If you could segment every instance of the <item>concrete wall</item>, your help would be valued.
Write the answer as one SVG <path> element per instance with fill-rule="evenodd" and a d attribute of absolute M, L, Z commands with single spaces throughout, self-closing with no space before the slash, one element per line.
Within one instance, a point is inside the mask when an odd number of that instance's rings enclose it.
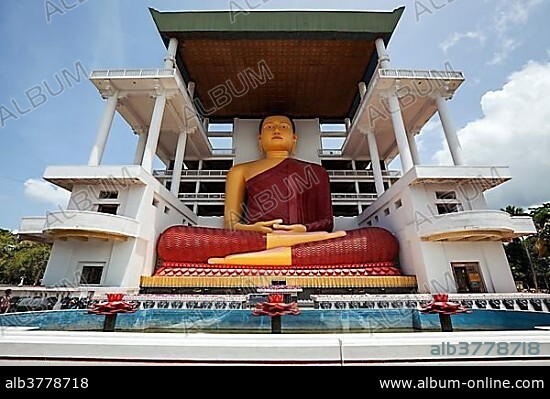
<path fill-rule="evenodd" d="M 103 275 L 102 279 L 105 280 L 109 271 L 111 254 L 113 249 L 113 242 L 94 239 L 90 239 L 87 241 L 82 241 L 74 239 L 69 239 L 65 241 L 61 240 L 56 240 L 53 245 L 51 253 L 43 280 L 42 285 L 49 286 L 53 285 L 60 286 L 75 286 L 79 285 L 83 262 L 92 263 L 105 263 Z"/>
<path fill-rule="evenodd" d="M 423 241 L 420 237 L 420 230 L 423 223 L 430 223 L 429 219 L 438 215 L 436 204 L 444 202 L 436 198 L 435 191 L 456 191 L 458 200 L 465 211 L 483 210 L 487 208 L 484 196 L 480 189 L 472 183 L 465 183 L 459 187 L 451 184 L 412 184 L 399 180 L 395 186 L 390 189 L 367 210 L 368 217 L 361 219 L 360 227 L 375 226 L 386 228 L 398 238 L 400 249 L 400 265 L 405 275 L 417 275 L 419 292 L 457 292 L 450 262 L 478 262 L 488 292 L 516 292 L 515 284 L 501 242 L 488 241 L 437 242 Z"/>
<path fill-rule="evenodd" d="M 192 212 L 186 207 L 171 193 L 149 174 L 139 176 L 144 182 L 108 187 L 102 184 L 74 185 L 69 208 L 74 211 L 96 212 L 100 203 L 119 204 L 118 215 L 136 220 L 139 224 L 137 237 L 127 237 L 125 241 L 108 239 L 103 240 L 91 239 L 84 241 L 74 238 L 64 240 L 55 240 L 43 281 L 43 285 L 79 285 L 82 268 L 82 262 L 105 263 L 101 286 L 138 287 L 141 275 L 151 275 L 154 271 L 156 256 L 156 241 L 159 235 L 170 226 L 184 224 L 196 224 L 196 219 L 192 218 Z M 118 190 L 118 199 L 103 199 L 98 195 L 101 190 Z M 89 225 L 79 227 L 85 232 L 87 227 L 93 230 L 93 218 Z M 96 174 L 101 175 L 100 166 Z"/>

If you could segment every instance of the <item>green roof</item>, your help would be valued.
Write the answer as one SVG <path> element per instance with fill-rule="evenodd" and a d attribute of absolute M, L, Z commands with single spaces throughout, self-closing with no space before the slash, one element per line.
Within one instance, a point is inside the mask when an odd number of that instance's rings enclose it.
<path fill-rule="evenodd" d="M 339 121 L 354 115 L 360 101 L 357 83 L 361 81 L 368 83 L 374 74 L 378 60 L 375 44 L 377 37 L 388 43 L 404 11 L 403 6 L 390 12 L 352 11 L 207 11 L 161 12 L 149 9 L 166 47 L 171 37 L 178 39 L 177 64 L 186 82 L 195 81 L 195 96 L 206 109 L 217 108 L 214 113 L 206 115 L 212 120 L 230 120 L 235 117 L 248 118 L 259 118 L 271 109 L 299 118 L 317 117 L 325 121 Z M 214 106 L 211 91 L 229 79 L 237 80 L 241 72 L 259 64 L 260 59 L 268 66 L 274 77 L 261 86 L 247 92 L 247 96 L 235 95 L 230 104 L 220 108 Z"/>
<path fill-rule="evenodd" d="M 154 9 L 150 9 L 153 18 L 160 32 L 334 32 L 392 34 L 404 10 L 403 6 L 391 12 L 337 11 L 241 11 L 243 10 L 204 12 L 160 12 Z"/>

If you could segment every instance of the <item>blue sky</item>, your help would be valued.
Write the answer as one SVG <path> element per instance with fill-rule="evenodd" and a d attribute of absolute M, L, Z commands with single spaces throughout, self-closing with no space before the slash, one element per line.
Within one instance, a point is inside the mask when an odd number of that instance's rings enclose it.
<path fill-rule="evenodd" d="M 46 166 L 61 164 L 85 164 L 105 105 L 94 86 L 84 78 L 81 82 L 66 80 L 68 71 L 78 78 L 78 69 L 135 68 L 161 66 L 165 51 L 148 10 L 148 6 L 161 10 L 236 9 L 236 4 L 248 9 L 246 0 L 225 1 L 63 0 L 3 0 L 0 16 L 0 107 L 2 114 L 0 128 L 0 228 L 16 229 L 23 216 L 40 216 L 65 200 L 67 194 L 42 182 L 41 177 Z M 448 0 L 320 1 L 248 0 L 248 5 L 262 9 L 302 9 L 391 10 L 402 5 L 408 7 L 388 48 L 394 68 L 439 69 L 449 62 L 455 70 L 464 70 L 467 80 L 455 96 L 450 105 L 469 163 L 510 165 L 515 180 L 489 192 L 488 199 L 492 208 L 509 204 L 527 206 L 550 201 L 550 29 L 546 16 L 550 15 L 550 2 L 546 0 Z M 136 139 L 124 122 L 116 118 L 108 143 L 104 163 L 119 164 L 131 162 Z M 419 138 L 422 161 L 428 164 L 449 163 L 438 118 L 434 118 L 423 130 Z M 62 90 L 55 77 L 61 77 Z"/>

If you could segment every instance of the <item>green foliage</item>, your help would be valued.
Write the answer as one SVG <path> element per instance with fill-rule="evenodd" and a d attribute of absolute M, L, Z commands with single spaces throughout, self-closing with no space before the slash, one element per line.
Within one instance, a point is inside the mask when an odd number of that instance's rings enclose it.
<path fill-rule="evenodd" d="M 539 288 L 543 288 L 550 289 L 550 203 L 546 203 L 541 206 L 529 209 L 530 213 L 526 213 L 524 209 L 513 206 L 508 206 L 503 210 L 513 216 L 531 216 L 537 229 L 537 234 L 525 239 L 515 239 L 511 242 L 505 245 L 505 249 L 512 272 L 516 281 L 522 281 L 524 285 L 530 288 L 534 288 L 534 273 L 538 282 Z"/>
<path fill-rule="evenodd" d="M 43 244 L 26 241 L 19 242 L 17 236 L 9 231 L 0 229 L 0 284 L 18 284 L 23 276 L 26 285 L 38 285 L 44 273 L 50 253 L 51 247 L 47 244 Z"/>

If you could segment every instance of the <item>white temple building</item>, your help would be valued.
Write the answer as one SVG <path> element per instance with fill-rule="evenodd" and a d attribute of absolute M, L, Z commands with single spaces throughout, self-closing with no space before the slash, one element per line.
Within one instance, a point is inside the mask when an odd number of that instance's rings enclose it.
<path fill-rule="evenodd" d="M 451 115 L 452 99 L 465 79 L 461 71 L 397 69 L 386 48 L 403 12 L 402 8 L 389 12 L 255 11 L 231 24 L 228 12 L 151 12 L 168 52 L 159 68 L 94 70 L 89 78 L 105 101 L 105 108 L 87 164 L 47 167 L 43 179 L 72 192 L 68 209 L 23 219 L 19 232 L 21 238 L 54 243 L 42 285 L 47 286 L 98 286 L 140 290 L 147 287 L 157 264 L 156 243 L 161 232 L 173 225 L 222 227 L 226 173 L 232 165 L 259 158 L 257 142 L 258 125 L 262 117 L 277 109 L 293 116 L 299 139 L 296 158 L 322 164 L 329 171 L 336 230 L 373 226 L 386 228 L 399 239 L 399 265 L 403 274 L 401 292 L 435 292 L 508 293 L 517 291 L 502 244 L 510 239 L 537 232 L 530 217 L 513 217 L 502 211 L 488 209 L 483 193 L 512 179 L 507 166 L 467 166 Z M 437 112 L 453 162 L 453 166 L 428 166 L 421 163 L 415 137 Z M 102 160 L 115 114 L 119 114 L 138 137 L 133 165 L 105 165 Z M 403 170 L 388 170 L 389 164 L 398 156 Z M 155 156 L 163 162 L 164 170 L 154 170 Z M 341 147 L 326 148 L 331 143 L 340 143 Z"/>

